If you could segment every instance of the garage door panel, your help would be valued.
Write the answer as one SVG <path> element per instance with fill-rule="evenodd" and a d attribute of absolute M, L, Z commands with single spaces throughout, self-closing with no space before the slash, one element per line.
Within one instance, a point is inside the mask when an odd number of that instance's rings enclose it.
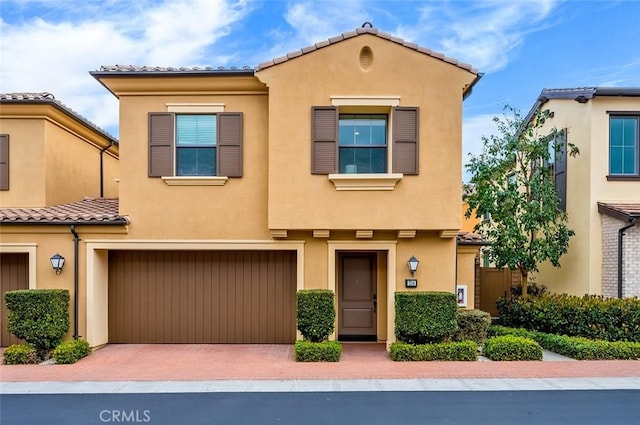
<path fill-rule="evenodd" d="M 22 343 L 23 341 L 18 339 L 7 331 L 7 318 L 8 310 L 3 298 L 6 291 L 23 290 L 28 289 L 28 254 L 24 253 L 2 253 L 0 256 L 0 295 L 2 298 L 0 301 L 0 325 L 1 329 L 0 334 L 0 346 L 4 347 L 14 344 Z"/>
<path fill-rule="evenodd" d="M 179 251 L 175 252 L 149 251 L 111 251 L 109 255 L 109 341 L 116 343 L 292 343 L 295 339 L 296 252 L 292 251 L 227 251 Z"/>

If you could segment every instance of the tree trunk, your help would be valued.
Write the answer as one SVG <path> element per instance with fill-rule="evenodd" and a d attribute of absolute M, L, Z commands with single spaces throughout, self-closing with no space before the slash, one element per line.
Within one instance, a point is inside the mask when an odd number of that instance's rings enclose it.
<path fill-rule="evenodd" d="M 521 277 L 521 295 L 524 299 L 528 297 L 528 271 L 520 269 Z"/>

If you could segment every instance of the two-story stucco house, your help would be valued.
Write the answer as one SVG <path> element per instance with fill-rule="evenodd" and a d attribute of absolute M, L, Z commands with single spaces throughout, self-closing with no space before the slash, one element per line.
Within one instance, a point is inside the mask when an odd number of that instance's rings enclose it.
<path fill-rule="evenodd" d="M 590 87 L 592 88 L 544 89 L 530 112 L 547 109 L 553 114 L 547 125 L 563 131 L 565 140 L 574 144 L 581 150 L 579 156 L 567 157 L 566 150 L 556 153 L 555 160 L 556 186 L 561 200 L 560 205 L 569 214 L 569 226 L 577 233 L 571 240 L 568 253 L 561 259 L 561 268 L 557 269 L 545 263 L 537 275 L 537 282 L 548 286 L 551 291 L 580 295 L 588 293 L 614 297 L 640 296 L 640 226 L 636 223 L 640 213 L 640 88 Z"/>
<path fill-rule="evenodd" d="M 117 140 L 60 102 L 51 93 L 2 93 L 0 97 L 0 277 L 1 295 L 8 290 L 32 288 L 74 288 L 73 237 L 69 227 L 76 225 L 84 232 L 91 231 L 105 232 L 109 226 L 92 227 L 82 226 L 83 222 L 92 222 L 100 225 L 110 222 L 108 214 L 113 218 L 117 217 L 118 173 L 118 145 Z M 69 272 L 57 277 L 48 259 L 59 252 L 66 256 Z M 6 313 L 3 299 L 0 320 L 1 334 L 0 347 L 15 343 L 15 338 L 8 334 L 5 323 Z"/>
<path fill-rule="evenodd" d="M 438 290 L 456 292 L 456 285 L 466 285 L 467 308 L 473 308 L 474 260 L 479 240 L 460 236 L 462 102 L 479 78 L 478 72 L 468 65 L 371 28 L 360 28 L 251 68 L 233 69 L 106 66 L 90 74 L 119 99 L 120 121 L 119 219 L 127 221 L 121 234 L 88 235 L 81 238 L 80 333 L 94 346 L 110 343 L 292 343 L 295 339 L 295 292 L 301 289 L 325 288 L 335 290 L 337 308 L 336 339 L 345 340 L 394 341 L 394 292 L 401 290 Z M 418 270 L 411 274 L 406 263 L 412 257 L 419 260 Z"/>

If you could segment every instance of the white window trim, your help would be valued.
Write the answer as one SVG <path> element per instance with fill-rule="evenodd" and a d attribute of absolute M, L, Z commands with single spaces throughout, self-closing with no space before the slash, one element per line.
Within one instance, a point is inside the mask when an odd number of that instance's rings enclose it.
<path fill-rule="evenodd" d="M 404 174 L 398 173 L 393 173 L 381 174 L 373 173 L 371 174 L 329 174 L 328 179 L 334 184 L 337 191 L 389 191 L 394 190 L 398 181 L 402 180 Z"/>
<path fill-rule="evenodd" d="M 166 103 L 167 112 L 182 113 L 219 113 L 224 112 L 225 108 L 225 103 Z"/>
<path fill-rule="evenodd" d="M 170 177 L 163 177 L 161 178 L 167 186 L 224 186 L 229 179 L 230 178 L 222 176 L 172 176 Z"/>

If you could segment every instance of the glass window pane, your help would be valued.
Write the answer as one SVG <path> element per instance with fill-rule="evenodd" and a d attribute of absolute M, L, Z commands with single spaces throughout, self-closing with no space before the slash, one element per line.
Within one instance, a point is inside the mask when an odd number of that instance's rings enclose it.
<path fill-rule="evenodd" d="M 638 157 L 637 150 L 633 147 L 622 147 L 623 157 L 623 166 L 622 166 L 624 174 L 637 174 L 637 161 Z"/>
<path fill-rule="evenodd" d="M 638 119 L 634 118 L 625 118 L 623 124 L 623 138 L 622 145 L 629 147 L 631 146 L 636 147 L 637 135 Z"/>
<path fill-rule="evenodd" d="M 610 122 L 610 146 L 614 147 L 622 145 L 623 131 L 623 119 L 611 117 Z"/>
<path fill-rule="evenodd" d="M 215 115 L 176 115 L 176 141 L 177 145 L 216 145 L 216 130 L 217 124 Z"/>
<path fill-rule="evenodd" d="M 216 148 L 176 148 L 176 172 L 178 176 L 212 176 L 216 175 Z"/>
<path fill-rule="evenodd" d="M 386 173 L 386 164 L 387 148 L 339 148 L 339 173 Z"/>
<path fill-rule="evenodd" d="M 610 174 L 620 174 L 623 172 L 622 163 L 622 148 L 618 147 L 610 146 Z"/>
<path fill-rule="evenodd" d="M 339 146 L 369 146 L 373 145 L 382 146 L 386 145 L 387 141 L 387 115 L 363 115 L 341 114 L 339 118 Z"/>

